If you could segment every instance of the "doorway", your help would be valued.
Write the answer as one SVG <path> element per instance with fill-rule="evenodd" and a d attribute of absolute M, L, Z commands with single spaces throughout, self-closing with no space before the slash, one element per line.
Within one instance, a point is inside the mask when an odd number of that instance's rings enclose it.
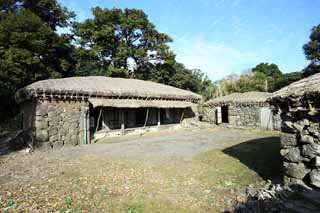
<path fill-rule="evenodd" d="M 223 123 L 229 123 L 228 114 L 228 106 L 222 106 L 221 108 L 222 122 Z"/>

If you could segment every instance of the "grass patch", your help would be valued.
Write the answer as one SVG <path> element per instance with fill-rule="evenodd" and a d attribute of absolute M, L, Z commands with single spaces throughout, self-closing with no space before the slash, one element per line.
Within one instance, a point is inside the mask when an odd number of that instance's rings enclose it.
<path fill-rule="evenodd" d="M 271 136 L 264 138 L 256 139 L 238 144 L 223 150 L 211 150 L 198 154 L 194 158 L 187 160 L 174 159 L 155 162 L 145 157 L 134 157 L 119 159 L 107 159 L 100 156 L 88 155 L 77 157 L 64 162 L 64 166 L 58 165 L 46 168 L 46 179 L 23 184 L 2 185 L 0 193 L 0 207 L 4 208 L 14 202 L 18 206 L 16 211 L 39 212 L 125 212 L 129 213 L 154 212 L 215 212 L 232 208 L 232 202 L 242 188 L 250 184 L 258 183 L 279 174 L 280 168 L 279 145 L 279 138 Z"/>

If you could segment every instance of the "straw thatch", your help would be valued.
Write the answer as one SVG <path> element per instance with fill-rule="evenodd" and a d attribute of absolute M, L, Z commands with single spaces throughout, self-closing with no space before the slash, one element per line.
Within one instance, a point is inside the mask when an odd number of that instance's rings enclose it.
<path fill-rule="evenodd" d="M 34 83 L 19 90 L 16 94 L 16 101 L 21 102 L 35 97 L 48 96 L 62 98 L 68 97 L 75 98 L 73 97 L 91 98 L 89 97 L 98 98 L 109 98 L 136 99 L 154 99 L 173 100 L 188 101 L 197 103 L 202 97 L 192 92 L 161 84 L 148 81 L 133 79 L 114 78 L 101 76 L 90 76 L 88 77 L 77 77 L 58 79 L 52 79 L 40 81 Z"/>
<path fill-rule="evenodd" d="M 209 100 L 208 102 L 204 103 L 204 106 L 217 106 L 233 104 L 262 104 L 266 103 L 267 99 L 273 94 L 265 92 L 260 92 L 252 91 L 254 92 L 237 93 L 233 93 L 229 95 L 224 96 L 215 98 L 216 99 Z"/>
<path fill-rule="evenodd" d="M 285 99 L 291 97 L 301 97 L 306 95 L 319 94 L 320 92 L 320 73 L 313 75 L 291 84 L 290 85 L 283 88 L 278 91 L 274 92 L 271 98 L 274 99 Z"/>
<path fill-rule="evenodd" d="M 104 107 L 112 107 L 133 108 L 147 107 L 154 108 L 181 108 L 194 107 L 197 105 L 196 104 L 189 102 L 183 101 L 179 101 L 151 100 L 147 100 L 127 99 L 107 99 L 93 98 L 89 98 L 89 102 L 95 107 L 103 106 Z"/>

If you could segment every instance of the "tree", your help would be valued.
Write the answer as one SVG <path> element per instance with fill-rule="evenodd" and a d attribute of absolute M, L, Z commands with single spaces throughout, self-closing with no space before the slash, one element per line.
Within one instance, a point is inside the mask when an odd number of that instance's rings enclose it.
<path fill-rule="evenodd" d="M 310 41 L 303 46 L 304 52 L 305 55 L 308 60 L 310 60 L 310 64 L 303 70 L 304 77 L 320 72 L 320 25 L 319 25 L 312 28 L 310 36 L 309 35 Z"/>
<path fill-rule="evenodd" d="M 273 92 L 275 89 L 276 83 L 282 75 L 282 73 L 278 66 L 276 64 L 270 63 L 272 64 L 266 63 L 261 63 L 256 66 L 257 67 L 252 68 L 252 72 L 255 73 L 259 72 L 260 73 L 264 74 L 266 76 L 266 80 L 265 84 L 267 88 L 266 87 L 266 91 L 271 92 Z M 261 75 L 260 77 L 262 77 Z"/>
<path fill-rule="evenodd" d="M 14 93 L 20 88 L 35 81 L 43 79 L 70 76 L 74 67 L 74 61 L 72 57 L 72 53 L 73 49 L 70 43 L 71 37 L 67 35 L 59 35 L 53 30 L 58 26 L 64 26 L 70 16 L 63 8 L 60 12 L 57 8 L 53 8 L 49 5 L 59 5 L 56 1 L 52 0 L 42 1 L 33 1 L 29 0 L 21 1 L 12 1 L 8 0 L 1 4 L 0 19 L 0 92 L 1 99 L 3 101 L 1 112 L 7 111 L 0 116 L 8 115 L 14 111 L 16 105 L 14 101 Z M 38 17 L 38 14 L 47 14 L 47 16 Z M 48 9 L 50 13 L 47 13 Z"/>
<path fill-rule="evenodd" d="M 94 71 L 93 74 L 101 74 L 109 76 L 134 77 L 145 79 L 150 78 L 144 73 L 147 69 L 158 68 L 157 64 L 165 64 L 172 65 L 174 62 L 174 55 L 169 49 L 168 43 L 173 41 L 168 35 L 158 32 L 153 24 L 149 21 L 147 16 L 142 10 L 132 9 L 104 9 L 97 7 L 92 9 L 94 19 L 88 19 L 83 22 L 76 22 L 73 26 L 73 32 L 76 38 L 78 60 L 77 68 L 77 72 L 83 75 L 92 75 L 91 71 L 87 71 L 87 67 L 92 67 Z M 152 74 L 152 71 L 146 71 Z"/>

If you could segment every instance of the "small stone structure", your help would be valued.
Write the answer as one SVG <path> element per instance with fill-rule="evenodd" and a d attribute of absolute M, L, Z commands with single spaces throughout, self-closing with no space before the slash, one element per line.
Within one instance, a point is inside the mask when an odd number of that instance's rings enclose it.
<path fill-rule="evenodd" d="M 250 129 L 257 129 L 278 130 L 280 127 L 280 116 L 271 109 L 270 104 L 266 101 L 271 95 L 271 93 L 259 92 L 248 92 L 244 93 L 235 93 L 225 96 L 216 98 L 209 101 L 203 104 L 202 109 L 202 120 L 207 122 L 216 124 L 218 125 L 223 123 L 230 127 Z"/>
<path fill-rule="evenodd" d="M 126 134 L 132 134 L 141 133 L 145 131 L 155 131 L 167 127 L 174 129 L 186 124 L 190 120 L 197 120 L 197 103 L 201 100 L 201 96 L 191 92 L 157 83 L 133 79 L 112 78 L 100 76 L 90 77 L 78 77 L 59 79 L 52 79 L 37 82 L 19 90 L 16 94 L 16 101 L 20 103 L 23 114 L 23 127 L 32 129 L 36 141 L 35 146 L 46 150 L 54 148 L 59 148 L 63 146 L 75 146 L 81 144 L 88 144 L 92 135 L 99 138 L 107 136 L 116 136 Z"/>
<path fill-rule="evenodd" d="M 283 156 L 284 180 L 285 183 L 293 183 L 304 184 L 311 187 L 320 189 L 320 74 L 317 74 L 293 83 L 290 85 L 274 93 L 270 100 L 270 102 L 281 110 L 282 125 L 281 126 L 281 155 Z"/>

